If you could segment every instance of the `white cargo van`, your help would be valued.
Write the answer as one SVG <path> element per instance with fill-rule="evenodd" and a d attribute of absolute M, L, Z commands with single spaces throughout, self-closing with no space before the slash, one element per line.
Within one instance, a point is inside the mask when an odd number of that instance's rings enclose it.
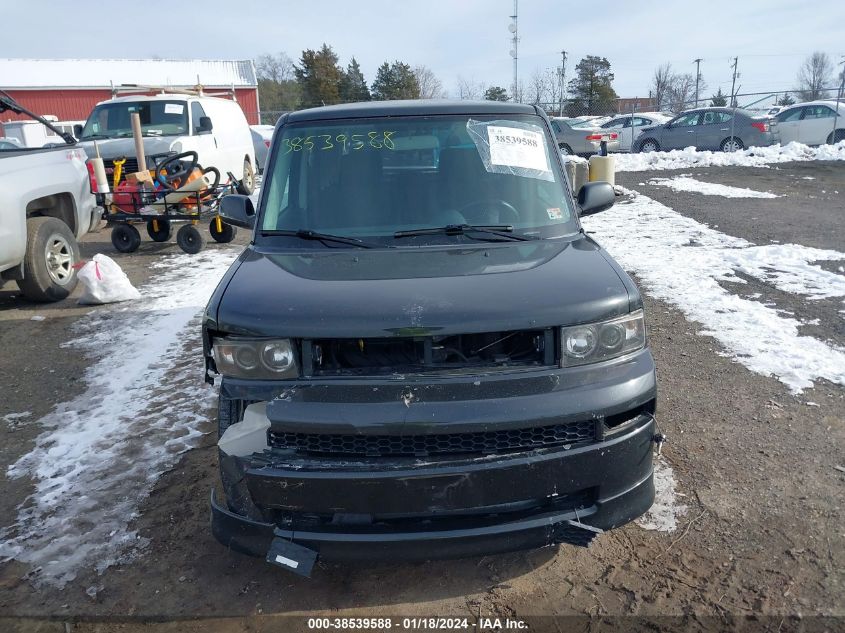
<path fill-rule="evenodd" d="M 126 162 L 122 168 L 124 174 L 138 171 L 131 125 L 131 114 L 137 112 L 140 116 L 146 156 L 149 162 L 157 156 L 196 150 L 201 167 L 214 167 L 220 171 L 224 183 L 227 179 L 227 173 L 231 173 L 240 181 L 239 192 L 249 195 L 253 191 L 255 184 L 256 163 L 251 134 L 246 118 L 237 102 L 222 98 L 176 93 L 151 96 L 134 95 L 114 98 L 97 104 L 81 129 L 76 130 L 81 145 L 91 157 L 96 155 L 95 140 L 100 155 L 105 161 L 107 172 L 111 173 L 113 160 L 125 158 Z"/>

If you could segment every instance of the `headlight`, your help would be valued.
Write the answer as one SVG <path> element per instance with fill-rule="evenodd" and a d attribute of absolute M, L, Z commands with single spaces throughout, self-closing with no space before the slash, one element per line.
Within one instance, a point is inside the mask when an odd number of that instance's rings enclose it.
<path fill-rule="evenodd" d="M 253 379 L 284 379 L 298 377 L 298 369 L 294 349 L 289 339 L 255 339 L 221 338 L 213 342 L 213 355 L 217 369 L 224 376 Z"/>
<path fill-rule="evenodd" d="M 643 311 L 639 310 L 623 317 L 602 322 L 562 328 L 562 363 L 563 367 L 582 365 L 612 359 L 644 348 L 646 341 Z"/>

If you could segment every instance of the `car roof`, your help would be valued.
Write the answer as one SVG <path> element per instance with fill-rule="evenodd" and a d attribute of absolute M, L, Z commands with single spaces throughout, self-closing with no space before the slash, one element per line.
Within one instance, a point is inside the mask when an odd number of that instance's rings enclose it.
<path fill-rule="evenodd" d="M 844 104 L 835 100 L 829 99 L 827 100 L 816 100 L 804 102 L 793 104 L 789 106 L 786 106 L 782 109 L 793 109 L 799 107 L 811 105 L 826 105 L 833 108 L 841 108 Z"/>
<path fill-rule="evenodd" d="M 523 114 L 538 114 L 533 106 L 508 102 L 448 100 L 395 100 L 393 101 L 377 101 L 353 103 L 319 107 L 293 112 L 287 115 L 287 122 L 295 122 L 355 118 L 428 115 L 455 114 L 476 114 L 480 115 L 491 114 Z"/>

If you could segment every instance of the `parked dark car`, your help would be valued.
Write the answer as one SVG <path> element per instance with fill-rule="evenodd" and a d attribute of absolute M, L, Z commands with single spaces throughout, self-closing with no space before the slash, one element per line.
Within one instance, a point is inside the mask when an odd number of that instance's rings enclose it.
<path fill-rule="evenodd" d="M 634 142 L 632 152 L 649 152 L 663 150 L 681 149 L 692 146 L 700 150 L 708 150 L 730 152 L 753 146 L 760 147 L 770 145 L 773 141 L 768 118 L 764 116 L 756 116 L 742 109 L 712 107 L 692 110 L 683 113 L 661 125 L 645 128 Z"/>
<path fill-rule="evenodd" d="M 644 513 L 653 504 L 652 449 L 655 440 L 655 366 L 646 341 L 642 298 L 629 276 L 582 228 L 578 217 L 612 206 L 615 193 L 607 183 L 589 183 L 573 200 L 547 117 L 533 106 L 491 102 L 392 101 L 324 107 L 287 114 L 277 123 L 257 210 L 246 196 L 229 195 L 222 200 L 222 214 L 231 224 L 254 228 L 253 239 L 221 281 L 205 311 L 203 337 L 208 380 L 221 373 L 219 401 L 220 465 L 225 499 L 212 494 L 212 530 L 222 544 L 306 575 L 316 559 L 426 559 L 477 555 L 559 543 L 588 544 L 600 531 L 623 525 Z"/>

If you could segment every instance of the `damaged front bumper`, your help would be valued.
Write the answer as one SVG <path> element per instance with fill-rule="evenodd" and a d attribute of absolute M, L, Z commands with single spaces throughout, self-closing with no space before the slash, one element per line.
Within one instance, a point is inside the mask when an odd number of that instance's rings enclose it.
<path fill-rule="evenodd" d="M 279 448 L 272 439 L 267 449 L 243 458 L 220 454 L 226 501 L 211 496 L 213 534 L 223 545 L 249 555 L 267 557 L 277 543 L 297 544 L 327 560 L 423 560 L 465 557 L 540 547 L 560 543 L 588 545 L 599 532 L 622 525 L 645 513 L 653 502 L 652 449 L 655 436 L 654 407 L 655 388 L 653 360 L 648 352 L 609 367 L 566 370 L 565 380 L 552 374 L 513 378 L 479 390 L 471 377 L 438 386 L 438 392 L 420 387 L 412 404 L 397 404 L 410 383 L 394 384 L 349 383 L 298 387 L 294 396 L 267 406 L 271 438 L 301 438 L 302 434 L 386 437 L 393 414 L 404 416 L 397 435 L 470 434 L 482 428 L 485 434 L 569 424 L 595 424 L 595 436 L 568 444 L 474 456 L 450 455 L 401 457 L 317 455 L 290 448 Z M 224 383 L 224 396 L 247 401 L 268 399 L 266 394 L 236 382 Z"/>

